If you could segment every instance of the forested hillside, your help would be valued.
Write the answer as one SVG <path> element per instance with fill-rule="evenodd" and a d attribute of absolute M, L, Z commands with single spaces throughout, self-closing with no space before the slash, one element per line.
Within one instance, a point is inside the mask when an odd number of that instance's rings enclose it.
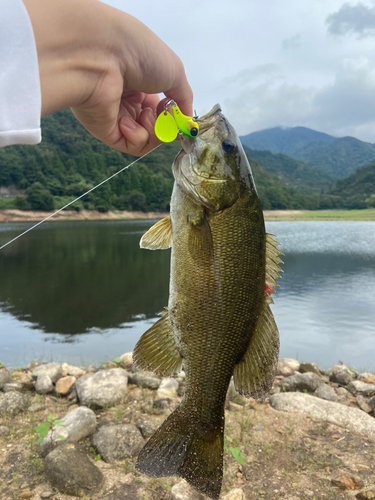
<path fill-rule="evenodd" d="M 61 207 L 133 161 L 133 157 L 115 151 L 92 137 L 75 119 L 68 109 L 45 117 L 42 121 L 43 142 L 37 146 L 13 146 L 0 149 L 0 208 L 14 208 L 40 210 L 53 210 Z M 368 194 L 350 195 L 337 188 L 330 188 L 332 181 L 330 177 L 319 172 L 315 168 L 281 154 L 273 155 L 268 152 L 251 151 L 247 150 L 260 199 L 264 209 L 293 209 L 362 208 L 370 203 Z M 171 166 L 174 158 L 180 148 L 179 142 L 164 144 L 130 168 L 74 204 L 74 209 L 121 210 L 164 211 L 169 209 L 169 203 L 173 185 Z"/>
<path fill-rule="evenodd" d="M 301 160 L 314 166 L 322 172 L 337 179 L 345 178 L 359 168 L 375 159 L 375 145 L 361 141 L 353 137 L 336 138 L 304 127 L 283 128 L 278 127 L 260 131 L 241 137 L 242 144 L 254 150 L 267 150 L 274 154 L 283 153 L 297 160 Z"/>

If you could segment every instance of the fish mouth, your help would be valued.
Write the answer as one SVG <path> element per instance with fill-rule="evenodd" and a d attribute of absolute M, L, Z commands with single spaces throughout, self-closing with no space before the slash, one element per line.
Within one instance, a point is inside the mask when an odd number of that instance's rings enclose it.
<path fill-rule="evenodd" d="M 210 111 L 201 117 L 197 118 L 196 120 L 199 126 L 199 133 L 197 138 L 191 138 L 179 132 L 178 138 L 185 153 L 191 153 L 197 140 L 205 140 L 209 134 L 209 130 L 210 131 L 215 128 L 215 126 L 223 117 L 220 104 L 216 104 Z"/>

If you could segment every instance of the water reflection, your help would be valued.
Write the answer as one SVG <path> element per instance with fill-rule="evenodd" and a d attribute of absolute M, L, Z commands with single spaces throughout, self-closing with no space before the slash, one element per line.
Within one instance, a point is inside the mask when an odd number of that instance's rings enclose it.
<path fill-rule="evenodd" d="M 107 221 L 103 222 L 86 222 L 46 223 L 0 252 L 0 360 L 14 364 L 25 364 L 33 357 L 44 357 L 79 363 L 98 363 L 132 349 L 137 339 L 156 320 L 156 315 L 167 304 L 170 252 L 139 250 L 139 238 L 152 225 L 152 221 Z M 281 337 L 281 356 L 310 360 L 327 367 L 340 360 L 364 369 L 375 369 L 375 327 L 374 289 L 375 285 L 375 222 L 276 222 L 267 224 L 267 231 L 277 235 L 285 255 L 284 275 L 277 292 L 273 309 Z M 28 224 L 0 224 L 0 246 L 29 226 Z"/>

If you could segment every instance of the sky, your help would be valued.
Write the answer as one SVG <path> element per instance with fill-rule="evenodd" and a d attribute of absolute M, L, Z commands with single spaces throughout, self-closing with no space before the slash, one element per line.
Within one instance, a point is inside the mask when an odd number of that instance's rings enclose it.
<path fill-rule="evenodd" d="M 173 2 L 169 0 L 144 0 L 133 2 L 122 0 L 107 0 L 105 2 L 138 18 L 151 29 L 178 54 L 184 64 L 187 76 L 194 93 L 194 107 L 199 115 L 205 114 L 217 103 L 221 104 L 222 110 L 241 136 L 267 128 L 281 126 L 285 127 L 304 126 L 338 137 L 353 136 L 364 141 L 375 143 L 375 1 L 347 2 L 340 0 L 233 0 L 202 0 L 187 2 Z"/>

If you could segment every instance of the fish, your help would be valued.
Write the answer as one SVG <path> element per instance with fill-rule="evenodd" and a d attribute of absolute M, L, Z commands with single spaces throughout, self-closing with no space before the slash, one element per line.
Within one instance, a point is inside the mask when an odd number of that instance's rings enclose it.
<path fill-rule="evenodd" d="M 177 476 L 183 478 L 197 490 L 215 500 L 219 498 L 223 474 L 223 456 L 226 394 L 233 375 L 235 389 L 244 396 L 264 399 L 272 385 L 279 353 L 279 334 L 270 306 L 273 301 L 271 297 L 281 273 L 279 243 L 265 231 L 263 214 L 249 163 L 238 136 L 217 104 L 209 113 L 197 119 L 200 134 L 195 139 L 180 134 L 179 139 L 182 146 L 172 165 L 174 180 L 169 216 L 159 221 L 144 234 L 140 242 L 141 248 L 154 250 L 171 248 L 170 288 L 168 306 L 154 325 L 141 336 L 133 351 L 133 360 L 136 367 L 154 372 L 165 377 L 178 373 L 183 365 L 185 372 L 185 391 L 180 405 L 162 424 L 140 452 L 135 469 L 151 477 Z"/>

